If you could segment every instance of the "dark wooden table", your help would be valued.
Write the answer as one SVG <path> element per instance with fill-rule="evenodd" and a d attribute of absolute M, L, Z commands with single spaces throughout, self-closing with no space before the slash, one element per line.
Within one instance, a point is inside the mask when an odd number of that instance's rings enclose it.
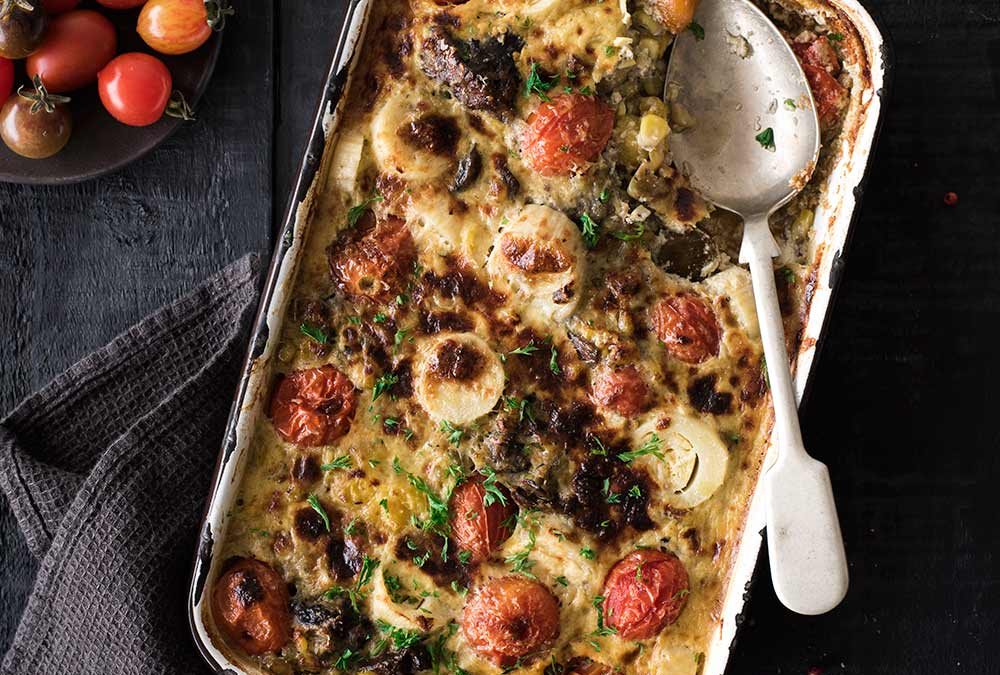
<path fill-rule="evenodd" d="M 1000 515 L 1000 422 L 985 380 L 1000 373 L 1000 347 L 993 332 L 1000 322 L 1000 4 L 996 0 L 869 0 L 894 38 L 897 68 L 886 125 L 826 344 L 803 415 L 807 444 L 832 470 L 851 567 L 852 587 L 845 604 L 827 616 L 805 619 L 781 608 L 770 587 L 763 559 L 729 673 L 752 675 L 805 673 L 818 664 L 827 673 L 887 674 L 999 673 L 1000 605 Z M 10 410 L 20 399 L 148 313 L 247 251 L 270 252 L 342 13 L 339 0 L 242 1 L 238 17 L 229 24 L 222 59 L 196 121 L 152 154 L 116 175 L 82 185 L 59 188 L 0 187 L 0 411 Z M 36 569 L 6 505 L 0 495 L 0 653 L 9 645 Z M 959 193 L 959 206 L 947 208 L 941 199 L 948 190 Z"/>

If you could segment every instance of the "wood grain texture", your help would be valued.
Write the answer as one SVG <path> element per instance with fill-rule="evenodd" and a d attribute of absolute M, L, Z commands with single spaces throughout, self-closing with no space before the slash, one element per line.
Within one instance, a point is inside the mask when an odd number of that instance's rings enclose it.
<path fill-rule="evenodd" d="M 831 468 L 851 566 L 852 588 L 844 604 L 828 616 L 804 618 L 781 608 L 770 588 L 764 559 L 729 670 L 730 675 L 804 675 L 810 666 L 859 675 L 1000 673 L 995 644 L 1000 617 L 1000 565 L 995 497 L 1000 476 L 1000 433 L 983 378 L 1000 370 L 1000 354 L 989 329 L 1000 324 L 1000 205 L 995 150 L 1000 144 L 1000 11 L 996 0 L 868 0 L 894 37 L 897 66 L 888 116 L 830 329 L 803 418 L 806 443 Z M 0 185 L 0 391 L 4 410 L 84 354 L 243 251 L 269 249 L 273 222 L 282 213 L 343 11 L 339 0 L 280 0 L 256 3 L 228 28 L 224 55 L 199 121 L 144 161 L 102 182 L 71 188 L 32 190 Z M 0 650 L 6 648 L 34 571 L 8 511 L 0 507 Z M 953 189 L 961 197 L 958 207 L 945 207 L 942 196 Z"/>

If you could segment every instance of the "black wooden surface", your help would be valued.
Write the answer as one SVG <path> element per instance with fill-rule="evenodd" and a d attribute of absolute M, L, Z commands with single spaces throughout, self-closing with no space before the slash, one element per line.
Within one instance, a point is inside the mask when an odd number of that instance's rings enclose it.
<path fill-rule="evenodd" d="M 897 63 L 891 105 L 827 340 L 803 416 L 807 446 L 832 469 L 851 566 L 852 587 L 845 604 L 827 616 L 805 619 L 781 608 L 770 588 L 764 559 L 729 670 L 738 675 L 795 674 L 819 665 L 827 673 L 891 674 L 1000 673 L 1000 570 L 997 505 L 1000 476 L 1000 425 L 984 381 L 1000 371 L 1000 347 L 993 336 L 1000 311 L 1000 8 L 999 0 L 868 0 L 893 36 Z M 245 251 L 268 252 L 295 170 L 342 13 L 340 0 L 244 0 L 229 27 L 219 68 L 198 118 L 157 151 L 119 174 L 72 188 L 34 188 L 0 185 L 0 408 L 6 410 L 76 360 Z M 33 579 L 34 564 L 0 495 L 0 653 L 7 648 Z M 957 207 L 946 207 L 941 198 L 952 189 L 961 197 Z"/>

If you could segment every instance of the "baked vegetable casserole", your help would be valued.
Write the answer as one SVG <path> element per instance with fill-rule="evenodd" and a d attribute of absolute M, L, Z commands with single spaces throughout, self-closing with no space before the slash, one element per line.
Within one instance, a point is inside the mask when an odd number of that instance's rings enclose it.
<path fill-rule="evenodd" d="M 742 223 L 696 195 L 670 154 L 670 137 L 697 125 L 665 78 L 672 41 L 687 30 L 698 40 L 709 29 L 693 21 L 696 0 L 376 0 L 342 119 L 328 143 L 266 405 L 254 431 L 247 468 L 226 529 L 225 561 L 207 589 L 206 618 L 233 659 L 251 673 L 490 673 L 698 673 L 722 612 L 722 603 L 769 434 L 767 382 L 748 272 L 736 263 Z M 806 71 L 824 132 L 824 151 L 809 187 L 771 221 L 783 253 L 774 265 L 792 354 L 815 282 L 813 216 L 857 94 L 857 34 L 825 3 L 761 2 L 783 31 Z M 769 151 L 782 152 L 765 119 L 751 133 Z M 774 100 L 769 114 L 780 115 L 810 100 Z M 752 59 L 752 37 L 733 35 L 732 47 Z"/>

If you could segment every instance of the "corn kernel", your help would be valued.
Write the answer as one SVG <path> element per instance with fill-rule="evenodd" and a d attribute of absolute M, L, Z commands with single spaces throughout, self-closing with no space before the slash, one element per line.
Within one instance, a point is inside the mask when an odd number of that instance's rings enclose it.
<path fill-rule="evenodd" d="M 651 151 L 661 144 L 670 131 L 667 121 L 662 117 L 658 115 L 650 113 L 645 115 L 641 119 L 639 132 L 637 136 L 637 142 L 640 147 L 647 151 Z"/>

